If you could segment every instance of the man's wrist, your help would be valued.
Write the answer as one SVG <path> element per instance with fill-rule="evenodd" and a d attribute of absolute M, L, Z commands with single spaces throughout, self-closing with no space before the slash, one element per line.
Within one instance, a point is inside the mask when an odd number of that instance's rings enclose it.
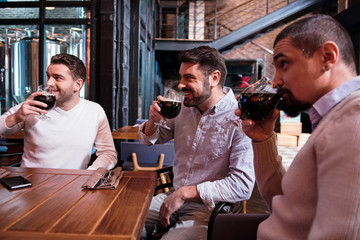
<path fill-rule="evenodd" d="M 156 132 L 157 128 L 157 127 L 154 122 L 155 121 L 153 121 L 149 119 L 149 120 L 144 123 L 143 132 L 146 136 L 151 136 Z"/>
<path fill-rule="evenodd" d="M 7 128 L 11 128 L 17 124 L 18 123 L 23 121 L 23 120 L 20 116 L 19 118 L 15 112 L 14 114 L 8 115 L 5 119 L 5 124 Z"/>
<path fill-rule="evenodd" d="M 183 201 L 194 200 L 199 200 L 200 198 L 200 196 L 197 190 L 196 186 L 183 186 L 177 190 L 179 194 L 179 196 Z"/>

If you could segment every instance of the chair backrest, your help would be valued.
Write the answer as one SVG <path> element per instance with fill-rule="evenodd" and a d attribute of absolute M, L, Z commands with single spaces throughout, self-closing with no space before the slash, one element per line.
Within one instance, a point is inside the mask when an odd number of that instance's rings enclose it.
<path fill-rule="evenodd" d="M 136 123 L 135 121 L 136 124 L 141 124 L 149 119 L 136 119 Z"/>
<path fill-rule="evenodd" d="M 0 166 L 9 166 L 18 167 L 22 164 L 21 163 L 23 152 L 23 140 L 19 141 L 18 140 L 14 140 L 8 141 L 4 139 L 0 139 Z"/>
<path fill-rule="evenodd" d="M 220 214 L 216 217 L 212 231 L 213 232 L 208 232 L 208 239 L 215 240 L 221 240 L 225 239 L 230 240 L 244 239 L 249 240 L 257 240 L 257 233 L 258 227 L 260 223 L 268 218 L 270 214 L 240 214 L 226 213 L 224 214 Z"/>
<path fill-rule="evenodd" d="M 174 156 L 175 158 L 174 149 L 174 143 L 157 144 L 149 146 L 142 144 L 138 142 L 121 142 L 120 151 L 120 160 L 124 162 L 123 166 L 124 170 L 133 170 L 127 168 L 132 168 L 132 153 L 136 153 L 139 165 L 149 166 L 156 165 L 159 157 L 162 152 L 165 156 L 164 161 L 164 166 L 173 166 Z"/>

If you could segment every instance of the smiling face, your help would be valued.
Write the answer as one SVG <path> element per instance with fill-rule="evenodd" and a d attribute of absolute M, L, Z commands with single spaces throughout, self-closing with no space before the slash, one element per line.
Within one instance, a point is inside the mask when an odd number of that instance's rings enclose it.
<path fill-rule="evenodd" d="M 311 57 L 305 57 L 302 50 L 294 47 L 290 38 L 284 38 L 277 43 L 274 49 L 274 64 L 276 71 L 274 82 L 279 88 L 278 92 L 282 95 L 284 102 L 283 110 L 290 116 L 296 116 L 299 112 L 307 109 L 321 97 L 324 93 L 324 88 L 325 84 L 322 78 L 322 64 L 320 52 L 316 51 Z"/>
<path fill-rule="evenodd" d="M 183 62 L 180 67 L 179 73 L 181 77 L 181 80 L 178 86 L 178 89 L 184 92 L 184 105 L 188 107 L 198 107 L 203 104 L 205 104 L 207 100 L 211 97 L 212 92 L 211 91 L 210 83 L 208 78 L 204 76 L 203 71 L 199 68 L 199 64 L 191 63 L 187 62 Z"/>
<path fill-rule="evenodd" d="M 56 105 L 66 110 L 67 110 L 74 106 L 78 102 L 79 98 L 79 92 L 84 81 L 80 79 L 74 80 L 69 69 L 66 65 L 62 64 L 50 64 L 48 67 L 46 72 L 47 78 L 46 86 L 49 86 L 54 93 L 56 98 Z"/>

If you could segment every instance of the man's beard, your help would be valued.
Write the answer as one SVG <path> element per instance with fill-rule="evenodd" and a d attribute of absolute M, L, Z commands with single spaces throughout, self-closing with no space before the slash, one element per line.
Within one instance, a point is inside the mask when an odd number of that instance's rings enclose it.
<path fill-rule="evenodd" d="M 73 96 L 71 93 L 64 91 L 66 92 L 62 91 L 60 91 L 59 90 L 58 95 L 56 98 L 56 104 L 59 106 L 64 105 L 66 102 L 71 101 L 71 100 Z"/>
<path fill-rule="evenodd" d="M 200 96 L 195 97 L 192 90 L 188 88 L 183 88 L 182 91 L 186 91 L 191 92 L 192 98 L 193 99 L 186 99 L 186 96 L 184 99 L 184 105 L 187 107 L 196 107 L 198 106 L 205 101 L 211 96 L 211 92 L 210 85 L 207 81 L 204 81 L 204 83 L 203 87 L 204 91 L 202 95 Z"/>
<path fill-rule="evenodd" d="M 279 108 L 285 112 L 289 117 L 295 117 L 299 115 L 302 112 L 309 109 L 312 105 L 312 104 L 305 102 L 301 102 L 295 98 L 291 91 L 285 88 L 279 88 L 277 93 L 281 95 L 283 95 L 285 92 L 287 96 L 287 98 L 279 102 L 279 104 L 278 108 Z"/>
<path fill-rule="evenodd" d="M 210 92 L 206 92 L 205 96 L 204 94 L 200 96 L 196 97 L 193 96 L 193 98 L 189 100 L 188 101 L 185 97 L 184 100 L 184 105 L 187 107 L 196 107 L 198 106 L 209 98 L 211 94 Z M 191 91 L 192 90 L 187 89 L 187 91 Z M 192 92 L 190 93 L 194 94 Z"/>

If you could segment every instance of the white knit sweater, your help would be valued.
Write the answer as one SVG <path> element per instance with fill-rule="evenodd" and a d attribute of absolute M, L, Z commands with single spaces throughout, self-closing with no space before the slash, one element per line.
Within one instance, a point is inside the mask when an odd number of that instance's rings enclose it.
<path fill-rule="evenodd" d="M 20 105 L 14 107 L 0 117 L 0 133 L 1 137 L 10 135 L 24 128 L 24 151 L 21 167 L 63 168 L 74 169 L 85 169 L 89 162 L 93 146 L 97 149 L 97 159 L 89 169 L 96 169 L 100 167 L 110 168 L 114 167 L 117 161 L 117 156 L 108 121 L 104 111 L 100 105 L 87 100 L 81 99 L 79 103 L 69 111 L 65 111 L 56 106 L 46 114 L 51 118 L 47 120 L 39 119 L 33 115 L 29 115 L 26 120 L 18 124 L 11 128 L 7 128 L 5 122 L 5 118 L 19 109 Z"/>

